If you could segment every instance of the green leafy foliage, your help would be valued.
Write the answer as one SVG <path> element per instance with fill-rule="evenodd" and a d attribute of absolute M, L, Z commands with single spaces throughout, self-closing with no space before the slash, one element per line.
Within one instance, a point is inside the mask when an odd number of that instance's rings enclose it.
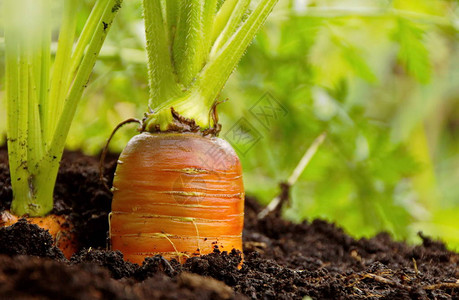
<path fill-rule="evenodd" d="M 398 57 L 408 72 L 420 82 L 425 84 L 429 82 L 431 73 L 431 69 L 428 50 L 424 44 L 425 31 L 417 24 L 402 18 L 397 18 L 397 26 L 394 33 L 394 38 L 399 45 L 399 50 Z"/>

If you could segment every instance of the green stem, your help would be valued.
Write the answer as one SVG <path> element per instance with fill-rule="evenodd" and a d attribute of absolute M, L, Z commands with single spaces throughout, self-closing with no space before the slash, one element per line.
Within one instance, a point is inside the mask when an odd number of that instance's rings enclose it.
<path fill-rule="evenodd" d="M 22 12 L 17 3 L 6 2 L 5 13 L 6 24 L 5 28 L 6 56 L 6 76 L 7 112 L 8 150 L 10 169 L 10 174 L 14 197 L 12 205 L 13 212 L 15 209 L 15 204 L 22 203 L 28 205 L 30 197 L 28 191 L 29 168 L 27 159 L 28 149 L 28 117 L 29 77 L 30 49 L 31 45 L 36 45 L 27 40 L 20 28 L 18 21 Z"/>
<path fill-rule="evenodd" d="M 244 53 L 258 31 L 277 2 L 277 0 L 261 1 L 245 22 L 239 28 L 233 36 L 229 40 L 222 49 L 210 57 L 209 61 L 196 80 L 196 82 L 191 93 L 199 95 L 204 99 L 206 106 L 210 108 Z"/>
<path fill-rule="evenodd" d="M 69 79 L 69 71 L 73 44 L 76 27 L 76 18 L 72 16 L 74 15 L 78 5 L 78 0 L 65 0 L 64 5 L 63 24 L 59 35 L 58 48 L 56 55 L 51 84 L 49 104 L 50 108 L 44 115 L 45 119 L 44 123 L 46 124 L 44 130 L 45 139 L 50 140 L 55 130 L 58 117 L 62 109 L 63 100 L 68 89 Z"/>
<path fill-rule="evenodd" d="M 36 173 L 33 173 L 25 171 L 21 171 L 20 177 L 21 179 L 16 186 L 13 184 L 13 192 L 14 198 L 11 207 L 11 211 L 16 215 L 20 216 L 27 215 L 32 217 L 39 216 L 43 216 L 50 212 L 53 208 L 53 194 L 55 183 L 55 177 L 44 169 L 38 167 Z"/>
<path fill-rule="evenodd" d="M 18 125 L 17 129 L 18 139 L 17 137 L 18 143 L 19 164 L 18 168 L 24 170 L 28 169 L 27 155 L 28 149 L 27 145 L 28 137 L 28 99 L 29 95 L 28 91 L 29 81 L 29 71 L 28 67 L 29 65 L 29 61 L 27 45 L 27 41 L 22 41 L 19 46 L 19 51 L 18 88 L 19 86 L 18 95 L 17 109 L 18 113 L 17 117 L 18 119 Z M 17 180 L 26 180 L 26 178 L 22 177 Z"/>
<path fill-rule="evenodd" d="M 75 78 L 65 102 L 64 107 L 58 121 L 57 126 L 60 130 L 56 130 L 50 146 L 41 163 L 40 168 L 41 173 L 37 178 L 41 179 L 47 177 L 49 181 L 53 181 L 53 189 L 57 175 L 67 136 L 79 101 L 86 86 L 100 50 L 117 12 L 120 7 L 122 0 L 109 0 L 105 7 L 104 11 L 101 18 L 88 46 L 86 53 L 83 58 L 79 67 Z M 52 204 L 51 207 L 47 207 L 50 211 L 52 208 Z M 44 185 L 46 183 L 39 183 Z"/>
<path fill-rule="evenodd" d="M 198 73 L 203 67 L 208 55 L 208 48 L 211 39 L 209 27 L 211 28 L 216 7 L 216 0 L 182 0 L 180 7 L 179 18 L 173 46 L 173 57 L 176 70 L 179 80 L 187 88 Z"/>
<path fill-rule="evenodd" d="M 163 22 L 160 0 L 143 0 L 144 9 L 145 27 L 147 39 L 148 65 L 149 74 L 150 96 L 150 106 L 155 107 L 163 101 L 179 94 L 180 90 L 175 78 L 165 30 Z"/>
<path fill-rule="evenodd" d="M 222 48 L 235 32 L 237 28 L 240 24 L 243 17 L 247 10 L 249 3 L 250 5 L 250 0 L 239 0 L 233 10 L 227 21 L 225 26 L 221 30 L 221 32 L 217 32 L 218 28 L 214 28 L 215 41 L 210 55 L 213 56 Z"/>
<path fill-rule="evenodd" d="M 208 57 L 211 46 L 213 42 L 212 37 L 215 16 L 216 12 L 217 2 L 216 0 L 207 0 L 204 4 L 202 19 L 202 49 L 200 50 L 203 54 L 202 53 L 203 59 L 203 64 Z M 199 70 L 199 72 L 202 68 L 202 65 Z M 243 0 L 246 1 L 248 0 Z"/>
<path fill-rule="evenodd" d="M 32 66 L 29 65 L 28 72 L 29 70 L 29 84 L 28 89 L 29 93 L 28 106 L 28 127 L 27 125 L 28 132 L 27 151 L 28 149 L 27 158 L 29 171 L 32 173 L 35 173 L 40 161 L 43 156 L 44 147 L 43 142 L 41 128 L 39 109 L 39 104 L 38 95 L 39 93 L 36 82 L 37 77 L 33 72 Z"/>
<path fill-rule="evenodd" d="M 19 144 L 19 132 L 18 134 L 19 120 L 18 115 L 20 114 L 18 102 L 19 102 L 19 63 L 17 55 L 19 51 L 19 42 L 17 38 L 17 28 L 15 28 L 14 19 L 16 16 L 15 7 L 11 1 L 5 3 L 5 51 L 6 83 L 6 94 L 7 124 L 8 140 L 7 138 L 10 172 L 11 180 L 13 188 L 17 185 L 18 171 L 19 166 L 21 163 L 21 156 Z"/>
<path fill-rule="evenodd" d="M 186 93 L 177 97 L 168 99 L 164 98 L 155 108 L 155 112 L 148 117 L 145 123 L 145 130 L 150 131 L 163 130 L 168 130 L 175 124 L 171 112 L 171 107 L 183 117 L 194 120 L 203 130 L 213 125 L 210 116 L 210 111 L 218 95 L 250 43 L 278 0 L 261 0 L 245 22 L 240 25 L 249 1 L 241 1 L 237 3 L 229 2 L 220 9 L 219 16 L 214 25 L 216 2 L 208 0 L 199 6 L 199 1 L 185 0 L 180 8 L 180 16 L 173 49 L 175 66 L 180 80 L 187 88 Z M 211 53 L 209 45 L 213 39 L 212 34 L 224 27 Z M 155 37 L 147 32 L 147 39 Z M 157 80 L 161 83 L 161 78 L 157 79 L 150 77 L 150 80 Z M 222 24 L 225 19 L 227 21 L 226 26 Z M 203 25 L 202 20 L 206 20 L 206 25 Z M 154 55 L 149 52 L 149 56 Z"/>
<path fill-rule="evenodd" d="M 42 216 L 51 211 L 53 207 L 53 192 L 59 166 L 59 162 L 63 152 L 67 135 L 79 100 L 86 85 L 105 37 L 121 4 L 121 0 L 100 0 L 96 5 L 97 10 L 91 14 L 77 46 L 77 50 L 72 56 L 72 50 L 76 20 L 75 11 L 78 0 L 68 0 L 64 15 L 64 22 L 59 41 L 53 75 L 54 80 L 51 89 L 51 99 L 47 98 L 48 92 L 47 83 L 49 79 L 50 35 L 46 32 L 50 27 L 41 11 L 49 8 L 44 6 L 50 0 L 18 0 L 5 3 L 6 19 L 5 33 L 6 73 L 8 150 L 13 196 L 11 210 L 17 215 Z M 49 140 L 42 132 L 42 127 L 46 127 L 49 135 L 53 127 L 53 116 L 59 117 L 56 129 Z M 18 21 L 25 15 L 24 8 L 32 15 L 30 23 L 25 25 Z M 73 81 L 69 66 L 73 67 L 76 74 Z M 102 6 L 102 13 L 97 12 Z"/>
<path fill-rule="evenodd" d="M 17 90 L 18 100 L 16 103 L 17 110 L 13 111 L 12 118 L 17 117 L 17 133 L 16 146 L 13 152 L 9 152 L 9 157 L 13 159 L 16 163 L 10 164 L 10 168 L 15 170 L 11 173 L 11 177 L 14 197 L 10 210 L 19 215 L 27 214 L 39 207 L 36 202 L 33 184 L 33 172 L 36 168 L 42 146 L 41 142 L 37 133 L 40 129 L 38 115 L 38 106 L 34 107 L 38 102 L 33 103 L 32 100 L 36 98 L 36 86 L 34 82 L 35 77 L 31 70 L 32 59 L 30 42 L 20 37 L 21 40 L 18 46 L 19 58 L 17 82 L 19 89 Z M 35 124 L 31 124 L 31 120 L 35 120 Z M 38 143 L 39 147 L 35 148 Z"/>
<path fill-rule="evenodd" d="M 39 113 L 41 133 L 42 137 L 45 136 L 44 130 L 45 124 L 45 117 L 50 109 L 49 106 L 49 85 L 51 57 L 51 26 L 49 21 L 50 17 L 50 13 L 48 7 L 50 7 L 50 0 L 42 0 L 44 9 L 41 10 L 42 16 L 43 16 L 40 21 L 42 25 L 42 29 L 40 35 L 41 36 L 40 67 L 36 73 L 39 77 L 36 82 L 39 86 L 38 100 L 39 102 Z M 43 146 L 47 147 L 46 146 L 46 141 L 43 141 Z"/>
<path fill-rule="evenodd" d="M 99 23 L 108 1 L 109 0 L 102 0 L 96 2 L 94 7 L 91 12 L 89 17 L 77 42 L 71 60 L 72 61 L 70 70 L 69 75 L 73 77 L 80 65 L 84 52 L 94 33 Z"/>
<path fill-rule="evenodd" d="M 168 45 L 173 45 L 174 38 L 177 26 L 178 20 L 178 16 L 179 6 L 180 4 L 178 0 L 163 0 L 165 3 L 162 3 L 163 8 L 165 4 L 166 12 L 166 26 L 168 34 Z M 171 50 L 170 47 L 169 50 Z"/>
<path fill-rule="evenodd" d="M 101 19 L 98 23 L 98 26 L 88 46 L 86 53 L 83 58 L 75 78 L 65 102 L 64 107 L 60 116 L 57 127 L 59 129 L 53 136 L 51 146 L 48 150 L 47 161 L 52 164 L 54 157 L 58 157 L 57 161 L 60 161 L 70 127 L 72 121 L 79 101 L 94 66 L 98 55 L 115 16 L 121 4 L 122 0 L 109 0 L 105 8 Z"/>
<path fill-rule="evenodd" d="M 215 18 L 212 31 L 212 43 L 214 43 L 226 25 L 232 14 L 236 6 L 240 0 L 226 0 L 218 11 Z M 247 2 L 248 1 L 246 0 L 241 1 L 243 2 Z M 249 0 L 248 0 L 249 3 L 251 1 Z"/>

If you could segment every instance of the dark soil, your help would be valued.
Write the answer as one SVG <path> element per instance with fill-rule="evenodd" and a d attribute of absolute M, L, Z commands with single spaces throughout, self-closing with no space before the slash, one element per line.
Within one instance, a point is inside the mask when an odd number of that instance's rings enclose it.
<path fill-rule="evenodd" d="M 251 197 L 246 200 L 246 217 L 244 233 L 244 264 L 239 268 L 241 258 L 239 253 L 216 252 L 200 258 L 191 258 L 182 266 L 175 261 L 169 262 L 159 256 L 146 259 L 141 267 L 124 261 L 121 252 L 106 251 L 108 224 L 107 219 L 110 208 L 111 195 L 98 180 L 98 162 L 96 158 L 85 156 L 77 152 L 70 152 L 64 156 L 57 182 L 55 213 L 71 215 L 81 250 L 68 261 L 52 244 L 50 235 L 36 226 L 22 221 L 10 227 L 0 229 L 0 299 L 195 299 L 301 299 L 306 296 L 316 299 L 459 299 L 459 255 L 447 250 L 444 245 L 421 235 L 422 245 L 413 246 L 393 241 L 388 234 L 382 233 L 371 239 L 355 240 L 333 224 L 318 220 L 308 223 L 294 224 L 272 215 L 259 222 L 256 217 L 261 208 Z M 8 207 L 12 197 L 5 150 L 0 148 L 0 211 Z M 107 174 L 113 174 L 116 158 L 112 155 L 106 165 Z"/>

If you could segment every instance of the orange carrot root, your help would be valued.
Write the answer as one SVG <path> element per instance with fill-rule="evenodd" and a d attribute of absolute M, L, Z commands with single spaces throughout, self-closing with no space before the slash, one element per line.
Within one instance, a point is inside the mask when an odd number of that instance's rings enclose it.
<path fill-rule="evenodd" d="M 65 216 L 52 215 L 48 215 L 44 217 L 29 217 L 25 219 L 31 224 L 34 224 L 48 231 L 52 237 L 54 242 L 54 245 L 60 249 L 67 258 L 69 258 L 76 252 L 77 248 L 73 231 L 73 228 L 70 223 Z M 7 211 L 3 211 L 5 212 L 0 213 L 0 227 L 5 227 L 10 226 L 16 223 L 20 218 L 14 215 Z"/>
<path fill-rule="evenodd" d="M 222 251 L 242 250 L 242 234 L 244 211 L 244 193 L 241 164 L 236 154 L 229 144 L 222 139 L 205 137 L 195 134 L 163 133 L 158 134 L 142 133 L 131 140 L 120 156 L 114 179 L 112 209 L 110 224 L 110 233 L 112 249 L 122 251 L 126 260 L 141 264 L 145 257 L 161 254 L 168 259 L 174 258 L 183 263 L 187 258 L 212 253 L 216 246 Z"/>

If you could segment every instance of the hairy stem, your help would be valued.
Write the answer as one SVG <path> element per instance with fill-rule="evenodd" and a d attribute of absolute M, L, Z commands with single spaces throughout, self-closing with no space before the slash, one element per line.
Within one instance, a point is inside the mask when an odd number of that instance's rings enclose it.
<path fill-rule="evenodd" d="M 211 56 L 208 63 L 202 71 L 197 79 L 192 92 L 199 94 L 205 99 L 206 105 L 210 108 L 223 87 L 247 48 L 277 2 L 277 0 L 261 1 L 255 9 L 220 51 Z"/>
<path fill-rule="evenodd" d="M 226 0 L 218 11 L 215 18 L 212 31 L 212 43 L 214 43 L 217 38 L 220 34 L 230 18 L 236 6 L 240 1 L 238 0 Z M 245 2 L 250 2 L 250 0 L 242 0 Z"/>
<path fill-rule="evenodd" d="M 168 39 L 165 30 L 162 13 L 160 0 L 144 0 L 143 4 L 144 6 L 145 27 L 147 40 L 148 64 L 150 92 L 150 106 L 155 107 L 163 101 L 179 94 L 180 90 L 176 80 L 171 61 L 171 58 L 167 41 Z"/>
<path fill-rule="evenodd" d="M 215 41 L 213 45 L 212 50 L 210 55 L 213 56 L 219 51 L 232 36 L 240 24 L 243 17 L 250 3 L 250 0 L 239 0 L 233 10 L 221 32 L 217 32 L 218 26 L 214 28 Z"/>
<path fill-rule="evenodd" d="M 211 36 L 211 30 L 216 7 L 216 0 L 207 0 L 203 1 L 197 0 L 183 0 L 180 5 L 178 25 L 173 46 L 173 57 L 177 74 L 180 82 L 186 87 L 190 85 L 197 74 L 201 71 L 208 56 L 208 50 L 210 46 Z"/>
<path fill-rule="evenodd" d="M 213 0 L 200 1 L 194 0 L 184 0 L 180 4 L 177 28 L 173 36 L 174 41 L 172 46 L 173 60 L 178 79 L 185 89 L 183 93 L 171 98 L 160 98 L 159 102 L 155 102 L 154 111 L 146 120 L 145 127 L 146 131 L 168 130 L 174 128 L 174 119 L 171 113 L 171 107 L 182 117 L 194 120 L 196 124 L 204 130 L 214 125 L 210 117 L 210 112 L 215 100 L 250 43 L 278 0 L 261 0 L 255 9 L 243 23 L 243 17 L 251 0 L 234 1 L 227 0 L 217 13 L 217 1 Z M 160 24 L 160 8 L 146 5 L 150 1 L 144 0 L 146 15 L 156 13 Z M 164 40 L 161 33 L 147 29 L 147 39 L 155 39 L 158 35 L 160 42 Z M 156 85 L 161 84 L 162 80 L 168 81 L 168 77 L 164 78 L 150 73 L 150 81 L 157 81 Z M 155 51 L 148 51 L 150 61 L 157 61 Z"/>

